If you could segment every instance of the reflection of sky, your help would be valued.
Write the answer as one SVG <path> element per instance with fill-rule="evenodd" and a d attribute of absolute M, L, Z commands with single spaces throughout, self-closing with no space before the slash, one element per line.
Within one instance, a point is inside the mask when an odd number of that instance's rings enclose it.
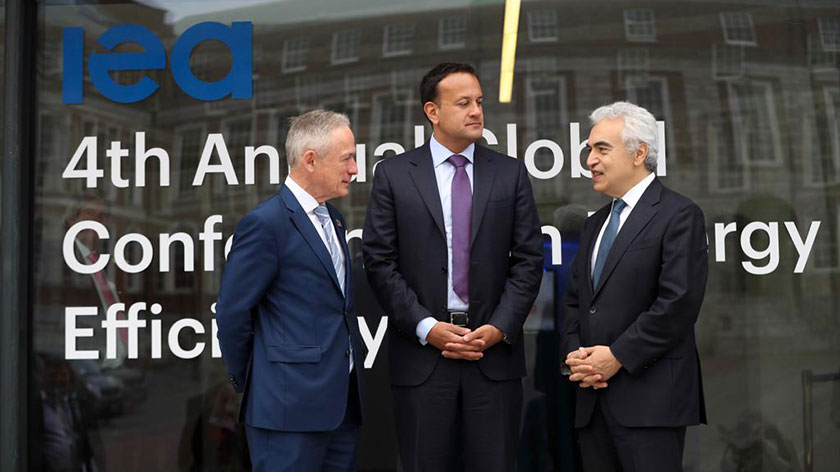
<path fill-rule="evenodd" d="M 210 0 L 194 1 L 172 0 L 139 0 L 139 2 L 150 6 L 168 11 L 167 17 L 167 21 L 171 23 L 179 20 L 187 16 L 226 10 L 233 8 L 246 7 L 260 4 L 269 3 L 277 0 L 236 0 L 234 3 L 229 0 Z"/>

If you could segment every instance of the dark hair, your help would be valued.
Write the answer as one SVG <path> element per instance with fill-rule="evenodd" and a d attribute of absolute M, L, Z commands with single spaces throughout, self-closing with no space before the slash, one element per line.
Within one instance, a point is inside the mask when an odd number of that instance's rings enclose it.
<path fill-rule="evenodd" d="M 441 63 L 436 66 L 427 73 L 422 79 L 419 87 L 421 107 L 428 102 L 435 102 L 438 96 L 437 87 L 440 81 L 451 74 L 458 73 L 469 73 L 478 79 L 475 69 L 471 66 L 467 64 L 455 63 Z"/>

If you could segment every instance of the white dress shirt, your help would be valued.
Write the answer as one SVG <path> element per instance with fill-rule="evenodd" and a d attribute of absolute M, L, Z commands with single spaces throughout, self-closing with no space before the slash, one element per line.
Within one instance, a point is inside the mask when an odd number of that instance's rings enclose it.
<path fill-rule="evenodd" d="M 284 184 L 293 194 L 307 215 L 328 251 L 330 250 L 323 227 L 318 217 L 315 213 L 315 210 L 319 205 L 318 201 L 296 183 L 290 175 L 285 180 Z M 345 261 L 345 255 L 340 245 L 332 220 L 330 220 L 327 230 L 332 232 L 332 237 L 339 249 L 339 259 L 343 267 L 346 267 Z M 350 343 L 350 370 L 352 371 L 354 362 L 353 355 L 352 343 Z"/>
<path fill-rule="evenodd" d="M 461 152 L 456 153 L 448 149 L 436 140 L 433 134 L 430 139 L 430 148 L 440 200 L 443 213 L 448 259 L 447 282 L 447 308 L 451 311 L 467 311 L 469 307 L 468 303 L 464 301 L 455 293 L 453 285 L 452 223 L 451 204 L 451 186 L 456 171 L 454 166 L 446 161 L 454 154 L 459 154 L 467 159 L 465 167 L 470 183 L 471 189 L 474 188 L 473 167 L 475 144 L 471 144 Z M 421 344 L 426 345 L 426 336 L 437 321 L 434 317 L 430 316 L 420 321 L 416 328 L 416 334 Z"/>
<path fill-rule="evenodd" d="M 655 177 L 655 173 L 651 173 L 630 189 L 620 198 L 627 204 L 622 210 L 619 216 L 619 225 L 616 233 L 616 237 L 631 213 L 648 187 L 653 181 Z M 590 275 L 594 274 L 594 269 L 597 256 L 602 237 L 610 218 L 609 214 L 601 228 L 594 247 L 591 259 Z M 615 199 L 611 204 L 615 204 Z"/>

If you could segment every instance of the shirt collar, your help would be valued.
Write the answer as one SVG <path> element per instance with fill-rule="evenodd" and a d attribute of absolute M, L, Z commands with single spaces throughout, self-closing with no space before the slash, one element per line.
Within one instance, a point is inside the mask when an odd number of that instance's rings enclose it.
<path fill-rule="evenodd" d="M 295 182 L 289 174 L 285 180 L 284 184 L 294 195 L 303 209 L 307 214 L 312 212 L 320 205 L 314 197 L 313 197 Z"/>
<path fill-rule="evenodd" d="M 432 156 L 434 167 L 437 167 L 447 160 L 454 154 L 459 154 L 467 159 L 469 163 L 473 163 L 475 144 L 471 143 L 468 147 L 459 153 L 456 153 L 448 149 L 438 141 L 437 141 L 435 137 L 433 133 L 430 139 L 430 149 Z"/>
<path fill-rule="evenodd" d="M 634 186 L 621 198 L 630 209 L 633 209 L 637 204 L 648 187 L 653 181 L 655 177 L 655 173 L 651 173 Z"/>

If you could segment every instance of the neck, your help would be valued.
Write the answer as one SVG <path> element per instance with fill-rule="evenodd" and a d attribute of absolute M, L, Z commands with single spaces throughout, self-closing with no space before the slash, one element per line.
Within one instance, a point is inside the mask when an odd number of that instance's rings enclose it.
<path fill-rule="evenodd" d="M 621 198 L 625 195 L 634 187 L 639 184 L 639 183 L 650 175 L 651 173 L 646 170 L 645 171 L 635 176 L 633 180 L 622 190 L 621 190 L 619 195 L 610 195 L 614 198 L 617 199 Z"/>
<path fill-rule="evenodd" d="M 473 144 L 473 141 L 466 140 L 462 139 L 456 139 L 441 135 L 435 130 L 434 136 L 437 141 L 442 145 L 452 152 L 457 154 L 463 152 L 469 145 Z"/>
<path fill-rule="evenodd" d="M 292 169 L 289 175 L 299 186 L 316 200 L 320 204 L 324 204 L 326 198 L 317 191 L 317 187 L 313 184 L 304 170 L 296 169 Z"/>

